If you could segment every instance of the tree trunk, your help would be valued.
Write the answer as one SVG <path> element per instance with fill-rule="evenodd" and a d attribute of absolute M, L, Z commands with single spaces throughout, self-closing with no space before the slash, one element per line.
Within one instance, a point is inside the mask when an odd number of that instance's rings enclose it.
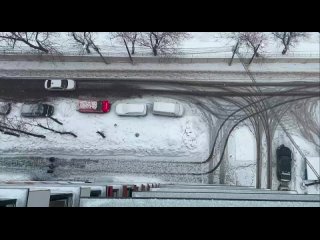
<path fill-rule="evenodd" d="M 232 63 L 236 52 L 237 52 L 240 41 L 239 40 L 234 48 L 233 52 L 232 57 L 229 63 L 229 65 L 230 67 Z"/>
<path fill-rule="evenodd" d="M 152 48 L 153 54 L 155 56 L 157 56 L 158 52 L 157 53 L 157 48 L 155 47 Z"/>
<path fill-rule="evenodd" d="M 282 52 L 282 55 L 285 55 L 287 52 L 288 51 L 291 40 L 291 34 L 293 33 L 290 32 L 287 38 L 287 40 L 285 44 L 285 47 Z"/>
<path fill-rule="evenodd" d="M 272 143 L 270 134 L 270 130 L 268 129 L 266 133 L 267 151 L 267 189 L 272 189 Z"/>
<path fill-rule="evenodd" d="M 88 45 L 87 43 L 85 48 L 87 53 L 90 54 L 91 52 L 89 46 L 90 48 L 89 43 Z"/>
<path fill-rule="evenodd" d="M 288 47 L 286 45 L 282 52 L 282 55 L 285 55 L 287 53 L 288 49 Z"/>
<path fill-rule="evenodd" d="M 131 54 L 134 55 L 135 53 L 135 44 L 136 43 L 132 42 Z"/>

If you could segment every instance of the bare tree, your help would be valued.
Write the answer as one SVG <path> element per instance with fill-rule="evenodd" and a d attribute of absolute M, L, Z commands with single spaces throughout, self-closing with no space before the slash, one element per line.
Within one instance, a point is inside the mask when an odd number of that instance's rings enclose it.
<path fill-rule="evenodd" d="M 138 32 L 115 32 L 112 34 L 114 38 L 119 38 L 120 40 L 120 41 L 124 42 L 125 45 L 131 44 L 131 52 L 130 50 L 131 55 L 134 55 L 135 53 L 135 45 L 139 36 L 140 33 Z"/>
<path fill-rule="evenodd" d="M 309 36 L 307 32 L 272 32 L 272 34 L 277 41 L 280 41 L 284 48 L 283 47 L 282 54 L 284 55 L 286 54 L 290 47 L 294 47 L 300 40 L 308 38 Z"/>
<path fill-rule="evenodd" d="M 46 138 L 46 136 L 39 134 L 34 133 L 28 129 L 27 125 L 33 125 L 22 120 L 19 120 L 15 118 L 9 118 L 6 116 L 2 116 L 0 119 L 0 133 L 1 133 L 14 136 L 16 137 L 20 137 L 21 134 L 34 137 L 42 138 Z"/>
<path fill-rule="evenodd" d="M 100 50 L 100 47 L 96 44 L 95 37 L 95 33 L 93 32 L 70 32 L 69 35 L 71 35 L 75 42 L 83 47 L 87 53 L 91 53 L 91 50 L 89 49 L 93 49 L 93 51 L 97 52 L 104 62 L 104 63 L 109 64 L 103 55 Z"/>
<path fill-rule="evenodd" d="M 112 33 L 111 34 L 112 38 L 119 39 L 125 45 L 126 49 L 127 52 L 131 62 L 133 62 L 132 56 L 130 56 L 135 54 L 135 45 L 139 36 L 139 32 L 114 32 Z M 128 46 L 128 45 L 128 43 L 131 44 L 131 53 Z"/>
<path fill-rule="evenodd" d="M 151 49 L 154 56 L 156 56 L 160 53 L 165 54 L 171 54 L 175 52 L 176 51 L 176 47 L 181 43 L 181 41 L 190 37 L 189 33 L 185 32 L 143 32 L 140 34 L 139 43 L 141 45 L 147 47 Z"/>
<path fill-rule="evenodd" d="M 257 55 L 255 56 L 259 56 L 264 46 L 267 44 L 268 40 L 266 33 L 262 32 L 233 32 L 223 35 L 226 37 L 238 43 L 239 43 L 239 48 L 244 46 L 245 47 L 251 51 Z"/>
<path fill-rule="evenodd" d="M 54 44 L 52 40 L 51 42 L 51 37 L 58 34 L 59 33 L 49 32 L 0 32 L 0 41 L 5 42 L 9 47 L 13 49 L 19 44 L 25 45 L 28 46 L 33 49 L 46 53 L 57 52 L 57 50 L 54 46 Z"/>
<path fill-rule="evenodd" d="M 252 64 L 251 63 L 256 56 L 258 57 L 261 56 L 261 53 L 264 47 L 267 43 L 268 39 L 267 35 L 263 32 L 233 32 L 229 33 L 223 34 L 224 36 L 236 42 L 236 46 L 233 49 L 233 54 L 232 58 L 229 63 L 229 65 L 231 65 L 233 58 L 235 54 L 241 47 L 245 47 L 248 50 L 253 53 L 253 54 L 248 64 Z"/>
<path fill-rule="evenodd" d="M 90 54 L 91 52 L 90 48 L 90 44 L 87 40 L 86 42 L 86 36 L 87 32 L 70 32 L 69 35 L 73 37 L 72 38 L 76 41 L 76 43 L 82 46 L 82 49 L 85 49 L 86 53 Z"/>

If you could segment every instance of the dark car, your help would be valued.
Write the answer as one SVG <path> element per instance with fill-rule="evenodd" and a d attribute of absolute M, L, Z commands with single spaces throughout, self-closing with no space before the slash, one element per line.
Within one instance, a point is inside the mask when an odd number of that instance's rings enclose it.
<path fill-rule="evenodd" d="M 6 103 L 0 102 L 0 115 L 5 115 L 9 114 L 11 109 L 11 105 L 10 103 Z"/>
<path fill-rule="evenodd" d="M 40 103 L 36 104 L 24 104 L 22 107 L 21 112 L 21 116 L 26 117 L 48 117 L 52 116 L 54 111 L 54 107 L 48 104 L 45 104 Z"/>
<path fill-rule="evenodd" d="M 292 154 L 291 150 L 283 145 L 282 145 L 278 147 L 276 151 L 277 157 L 277 174 L 278 180 L 283 182 L 287 182 L 291 181 L 291 174 L 292 158 Z"/>

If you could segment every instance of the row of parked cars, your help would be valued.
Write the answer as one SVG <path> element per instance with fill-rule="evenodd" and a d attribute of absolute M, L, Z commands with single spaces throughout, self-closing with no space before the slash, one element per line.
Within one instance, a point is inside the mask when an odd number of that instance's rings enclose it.
<path fill-rule="evenodd" d="M 177 103 L 159 102 L 154 102 L 152 106 L 152 113 L 156 115 L 160 115 L 176 117 L 181 117 L 184 111 L 182 105 Z M 115 111 L 117 115 L 122 116 L 143 116 L 147 115 L 147 104 L 141 103 L 118 103 L 116 107 Z M 78 110 L 79 112 L 88 113 L 106 113 L 110 111 L 111 105 L 109 101 L 105 100 L 103 101 L 79 101 Z M 70 91 L 75 90 L 76 86 L 76 82 L 71 79 L 49 79 L 45 81 L 44 86 L 46 90 L 53 91 Z M 42 113 L 45 114 L 51 114 L 49 113 Z"/>
<path fill-rule="evenodd" d="M 34 104 L 23 104 L 21 111 L 21 116 L 26 117 L 51 117 L 54 112 L 54 107 L 51 105 L 43 103 L 38 103 Z M 177 103 L 161 102 L 154 102 L 152 105 L 152 114 L 159 115 L 175 117 L 181 117 L 184 111 L 182 105 Z M 117 103 L 115 110 L 116 114 L 120 116 L 143 116 L 147 115 L 147 104 L 143 103 Z M 111 108 L 111 104 L 108 100 L 96 101 L 92 101 L 80 100 L 78 104 L 77 111 L 84 113 L 105 113 L 109 112 Z M 11 107 L 11 103 L 0 103 L 0 115 L 6 115 L 10 113 Z"/>
<path fill-rule="evenodd" d="M 159 102 L 154 102 L 152 105 L 152 113 L 156 115 L 170 116 L 175 117 L 181 117 L 184 112 L 183 106 L 179 103 Z M 120 116 L 143 116 L 147 115 L 148 107 L 146 103 L 117 103 L 115 110 L 116 114 Z M 85 113 L 106 113 L 110 111 L 111 107 L 111 103 L 107 100 L 101 101 L 83 101 L 79 101 L 79 102 L 77 111 Z"/>
<path fill-rule="evenodd" d="M 175 117 L 180 117 L 184 114 L 184 110 L 182 105 L 177 103 L 161 102 L 154 102 L 152 105 L 152 113 L 155 115 L 159 115 Z M 143 103 L 120 103 L 116 105 L 116 109 L 115 110 L 117 115 L 124 116 L 143 116 L 147 115 L 147 104 Z"/>

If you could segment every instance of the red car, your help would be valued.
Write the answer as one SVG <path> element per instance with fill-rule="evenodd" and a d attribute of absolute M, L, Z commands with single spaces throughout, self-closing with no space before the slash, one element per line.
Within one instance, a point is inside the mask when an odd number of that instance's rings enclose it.
<path fill-rule="evenodd" d="M 110 102 L 106 100 L 100 101 L 82 100 L 80 100 L 78 106 L 78 111 L 84 113 L 106 113 L 110 111 L 111 106 Z"/>

